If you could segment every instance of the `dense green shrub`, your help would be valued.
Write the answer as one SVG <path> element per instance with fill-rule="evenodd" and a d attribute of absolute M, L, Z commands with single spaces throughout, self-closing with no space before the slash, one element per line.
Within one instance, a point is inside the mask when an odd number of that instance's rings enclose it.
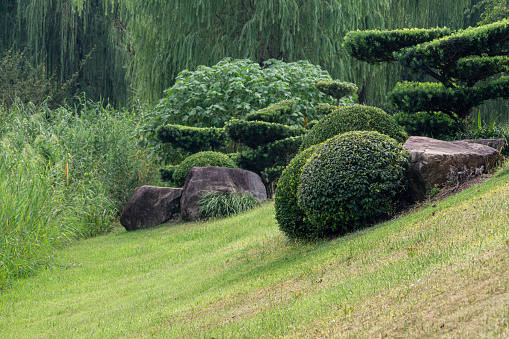
<path fill-rule="evenodd" d="M 226 58 L 212 67 L 200 66 L 194 71 L 183 70 L 177 77 L 175 84 L 165 91 L 166 97 L 162 99 L 156 108 L 155 112 L 158 116 L 159 124 L 176 123 L 199 127 L 221 127 L 233 117 L 243 118 L 249 113 L 266 107 L 277 102 L 291 98 L 300 99 L 295 111 L 298 115 L 294 121 L 297 124 L 302 124 L 304 117 L 315 118 L 314 106 L 319 103 L 333 103 L 329 97 L 314 89 L 313 84 L 319 80 L 332 80 L 328 72 L 306 61 L 287 63 L 277 60 L 267 60 L 262 67 L 257 63 L 247 59 L 237 60 Z"/>
<path fill-rule="evenodd" d="M 395 199 L 401 187 L 407 165 L 408 153 L 397 141 L 385 135 L 371 131 L 356 131 L 345 133 L 330 139 L 318 147 L 311 158 L 302 169 L 298 191 L 298 205 L 306 214 L 306 221 L 314 227 L 307 230 L 309 236 L 322 237 L 334 234 L 343 234 L 373 223 L 381 217 L 394 211 L 396 206 Z"/>
<path fill-rule="evenodd" d="M 217 152 L 208 151 L 204 151 L 192 155 L 186 158 L 181 164 L 177 166 L 173 173 L 173 180 L 178 186 L 183 186 L 190 171 L 194 167 L 203 167 L 212 166 L 233 168 L 237 168 L 237 165 L 225 154 Z"/>
<path fill-rule="evenodd" d="M 318 145 L 314 145 L 299 153 L 290 161 L 289 165 L 285 168 L 280 177 L 278 183 L 275 196 L 275 216 L 281 230 L 290 238 L 305 238 L 312 237 L 317 232 L 310 231 L 314 227 L 306 222 L 306 216 L 303 210 L 299 207 L 297 194 L 302 168 L 313 154 Z"/>
<path fill-rule="evenodd" d="M 468 129 L 464 129 L 455 135 L 455 139 L 505 139 L 505 144 L 500 153 L 505 156 L 509 156 L 509 147 L 508 143 L 509 139 L 509 125 L 501 126 L 496 124 L 496 121 L 492 121 L 488 124 L 483 122 L 481 118 L 480 112 L 479 112 L 476 120 L 472 122 Z"/>
<path fill-rule="evenodd" d="M 316 81 L 315 86 L 319 91 L 328 95 L 336 99 L 338 107 L 340 104 L 340 99 L 344 97 L 348 97 L 353 95 L 357 92 L 358 88 L 355 84 L 337 81 Z"/>
<path fill-rule="evenodd" d="M 317 113 L 318 115 L 323 117 L 331 113 L 339 107 L 337 106 L 336 106 L 325 104 L 320 104 L 316 106 Z"/>
<path fill-rule="evenodd" d="M 238 192 L 229 194 L 215 191 L 211 191 L 203 195 L 198 202 L 200 218 L 206 218 L 225 217 L 243 212 L 254 208 L 260 205 L 261 201 L 257 198 L 252 196 L 248 193 L 244 193 Z"/>
<path fill-rule="evenodd" d="M 312 145 L 320 143 L 336 135 L 351 131 L 377 131 L 393 138 L 400 142 L 404 142 L 408 137 L 401 126 L 398 125 L 392 116 L 380 109 L 375 107 L 360 105 L 340 107 L 336 110 L 318 122 L 304 137 L 301 149 L 305 149 Z"/>
<path fill-rule="evenodd" d="M 305 134 L 306 130 L 301 127 L 292 127 L 281 124 L 271 123 L 260 121 L 247 121 L 234 119 L 226 124 L 225 128 L 230 138 L 234 141 L 245 145 L 252 148 L 256 148 L 278 140 Z"/>
<path fill-rule="evenodd" d="M 394 117 L 397 123 L 403 127 L 410 136 L 424 136 L 442 140 L 451 140 L 455 139 L 458 133 L 466 129 L 466 122 L 455 120 L 445 114 L 438 112 L 421 112 L 415 113 L 399 112 L 394 115 Z"/>
<path fill-rule="evenodd" d="M 214 151 L 226 147 L 229 141 L 228 136 L 224 128 L 200 128 L 177 125 L 167 125 L 161 126 L 157 129 L 157 138 L 163 143 L 169 143 L 175 148 L 179 148 L 190 153 L 196 153 L 202 151 Z"/>
<path fill-rule="evenodd" d="M 246 115 L 246 121 L 262 121 L 270 123 L 276 123 L 288 125 L 292 125 L 293 123 L 292 119 L 294 112 L 297 102 L 296 100 L 285 100 L 274 104 L 268 107 L 253 112 Z"/>

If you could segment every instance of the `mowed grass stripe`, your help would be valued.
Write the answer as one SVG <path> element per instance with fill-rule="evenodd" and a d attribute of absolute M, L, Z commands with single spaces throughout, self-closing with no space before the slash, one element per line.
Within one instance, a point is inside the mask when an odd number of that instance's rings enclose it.
<path fill-rule="evenodd" d="M 506 314 L 496 300 L 505 300 L 506 271 L 499 267 L 508 262 L 509 220 L 509 192 L 508 175 L 503 173 L 487 182 L 411 214 L 341 238 L 313 243 L 291 243 L 278 231 L 271 203 L 236 217 L 206 222 L 170 224 L 154 229 L 130 233 L 120 230 L 112 234 L 82 241 L 62 250 L 55 261 L 60 264 L 28 279 L 20 280 L 1 296 L 0 335 L 7 338 L 64 337 L 100 338 L 167 337 L 177 338 L 328 337 L 395 335 L 414 337 L 461 333 L 504 333 L 503 320 Z M 453 311 L 463 309 L 466 319 L 470 313 L 473 320 L 466 332 Z M 458 293 L 470 290 L 483 302 L 466 304 Z M 432 304 L 435 289 L 452 292 L 449 296 L 440 295 L 445 302 Z M 438 318 L 445 315 L 450 322 L 434 326 L 434 317 L 423 317 L 432 310 Z M 493 321 L 487 322 L 475 316 L 485 308 Z M 492 297 L 479 291 L 493 291 Z"/>

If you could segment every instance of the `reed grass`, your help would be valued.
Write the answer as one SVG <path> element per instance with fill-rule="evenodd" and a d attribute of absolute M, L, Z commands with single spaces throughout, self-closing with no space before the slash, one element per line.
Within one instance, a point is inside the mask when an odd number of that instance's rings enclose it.
<path fill-rule="evenodd" d="M 130 196 L 135 187 L 145 184 L 157 183 L 157 172 L 152 159 L 146 150 L 139 145 L 138 114 L 106 108 L 100 103 L 92 103 L 84 100 L 74 107 L 61 107 L 53 111 L 43 104 L 37 106 L 18 102 L 8 108 L 0 107 L 0 288 L 8 283 L 11 278 L 31 274 L 37 267 L 48 262 L 54 247 L 77 238 L 89 237 L 107 232 L 112 229 L 114 219 Z"/>

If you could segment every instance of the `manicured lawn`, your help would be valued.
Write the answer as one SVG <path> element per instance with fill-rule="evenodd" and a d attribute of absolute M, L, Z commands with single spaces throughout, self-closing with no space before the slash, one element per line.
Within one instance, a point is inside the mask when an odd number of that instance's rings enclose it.
<path fill-rule="evenodd" d="M 509 171 L 505 170 L 485 183 L 411 214 L 341 238 L 313 243 L 292 243 L 277 229 L 272 202 L 232 218 L 206 222 L 169 224 L 153 229 L 128 233 L 120 228 L 111 234 L 78 242 L 59 251 L 54 260 L 55 264 L 31 277 L 19 280 L 0 295 L 0 338 L 197 338 L 346 337 L 501 337 L 509 335 Z"/>

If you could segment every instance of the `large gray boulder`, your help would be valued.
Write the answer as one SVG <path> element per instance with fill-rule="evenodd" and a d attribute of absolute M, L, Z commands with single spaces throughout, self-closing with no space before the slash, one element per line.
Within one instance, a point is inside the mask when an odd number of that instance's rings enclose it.
<path fill-rule="evenodd" d="M 128 231 L 152 227 L 160 224 L 179 214 L 180 210 L 180 203 L 182 192 L 182 188 L 174 188 L 150 186 L 142 186 L 135 189 L 130 199 L 126 205 L 120 217 L 120 222 Z"/>
<path fill-rule="evenodd" d="M 459 140 L 465 142 L 472 143 L 476 143 L 485 145 L 496 149 L 500 152 L 501 151 L 505 144 L 505 139 L 501 138 L 499 139 L 471 139 Z"/>
<path fill-rule="evenodd" d="M 445 185 L 446 183 L 486 172 L 494 166 L 499 156 L 499 150 L 477 143 L 470 143 L 462 141 L 443 141 L 425 137 L 412 136 L 405 142 L 404 147 L 410 151 L 410 163 L 411 167 L 408 174 L 409 180 L 409 194 L 411 199 L 415 201 L 423 200 L 428 192 L 435 187 L 439 187 Z"/>
<path fill-rule="evenodd" d="M 266 189 L 259 175 L 250 171 L 239 169 L 209 166 L 211 167 L 196 167 L 192 168 L 186 180 L 183 190 L 181 201 L 181 217 L 185 220 L 195 220 L 199 218 L 199 212 L 198 201 L 206 192 L 216 191 L 226 193 L 247 192 L 264 202 L 267 198 Z"/>

